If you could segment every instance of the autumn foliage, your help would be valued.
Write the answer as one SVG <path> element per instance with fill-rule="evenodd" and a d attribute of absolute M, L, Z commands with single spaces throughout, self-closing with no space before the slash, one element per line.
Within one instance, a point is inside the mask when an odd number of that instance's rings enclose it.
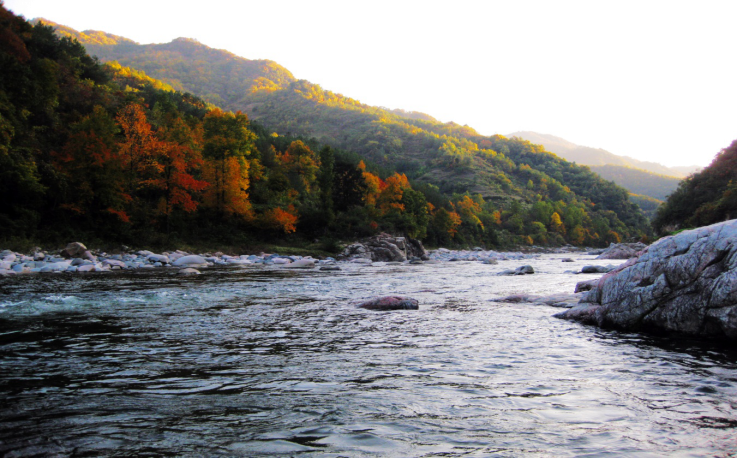
<path fill-rule="evenodd" d="M 221 110 L 192 95 L 172 90 L 178 84 L 167 85 L 114 61 L 102 66 L 71 38 L 59 38 L 49 26 L 30 24 L 0 6 L 0 193 L 0 237 L 23 236 L 61 239 L 77 233 L 129 244 L 173 239 L 236 242 L 298 236 L 310 241 L 321 238 L 351 238 L 386 231 L 423 239 L 431 245 L 603 244 L 634 234 L 619 217 L 629 213 L 625 196 L 590 177 L 586 172 L 552 159 L 531 144 L 496 136 L 483 138 L 468 127 L 382 111 L 302 81 L 257 79 L 252 89 L 232 97 L 263 97 L 259 110 L 277 107 L 288 85 L 290 96 L 320 110 L 295 112 L 294 98 L 284 101 L 279 133 L 251 121 L 245 113 Z M 346 128 L 330 132 L 333 139 L 359 139 L 354 150 L 325 136 L 318 140 L 289 134 L 308 125 L 307 112 L 317 124 L 338 116 Z M 730 184 L 719 193 L 720 204 L 699 209 L 701 216 L 730 214 L 737 199 L 737 186 Z M 488 173 L 474 182 L 458 181 L 480 166 Z M 593 188 L 591 200 L 574 193 L 573 189 Z M 405 162 L 391 162 L 408 151 L 413 153 Z M 162 71 L 174 75 L 176 70 L 165 65 Z M 278 77 L 280 70 L 266 66 Z M 446 177 L 436 182 L 433 173 Z"/>
<path fill-rule="evenodd" d="M 266 229 L 279 231 L 286 234 L 295 232 L 298 218 L 294 206 L 291 205 L 286 208 L 288 209 L 276 208 L 268 210 L 260 217 L 261 225 Z"/>

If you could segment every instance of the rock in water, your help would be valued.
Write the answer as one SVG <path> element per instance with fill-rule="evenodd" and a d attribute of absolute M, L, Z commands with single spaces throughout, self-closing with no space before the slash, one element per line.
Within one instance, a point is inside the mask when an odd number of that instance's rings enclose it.
<path fill-rule="evenodd" d="M 604 275 L 573 309 L 555 316 L 603 326 L 629 330 L 672 331 L 696 336 L 737 338 L 737 219 L 688 231 L 662 239 L 647 248 L 636 258 L 631 259 L 616 269 Z"/>
<path fill-rule="evenodd" d="M 600 273 L 606 273 L 611 271 L 615 269 L 615 267 L 613 266 L 600 266 L 588 265 L 582 267 L 581 273 L 585 274 Z"/>
<path fill-rule="evenodd" d="M 284 265 L 285 268 L 303 268 L 305 269 L 310 268 L 314 268 L 315 266 L 315 262 L 317 262 L 313 259 L 299 259 L 295 261 L 288 264 Z"/>
<path fill-rule="evenodd" d="M 202 273 L 198 270 L 193 268 L 185 268 L 180 270 L 179 269 L 178 275 L 199 275 Z"/>
<path fill-rule="evenodd" d="M 496 274 L 499 276 L 504 276 L 521 275 L 534 274 L 534 267 L 527 265 L 521 266 L 514 270 L 505 270 Z"/>
<path fill-rule="evenodd" d="M 415 299 L 398 296 L 387 296 L 383 297 L 373 298 L 358 304 L 357 308 L 362 308 L 372 310 L 386 311 L 389 310 L 418 310 L 419 306 L 419 302 Z"/>

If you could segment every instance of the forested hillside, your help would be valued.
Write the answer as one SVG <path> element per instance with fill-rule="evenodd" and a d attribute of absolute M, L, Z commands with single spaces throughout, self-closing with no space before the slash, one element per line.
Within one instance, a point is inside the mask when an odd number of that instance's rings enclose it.
<path fill-rule="evenodd" d="M 141 244 L 180 240 L 240 243 L 251 238 L 272 239 L 299 232 L 302 237 L 367 234 L 382 229 L 425 238 L 432 215 L 423 193 L 413 190 L 405 176 L 387 170 L 379 177 L 353 154 L 329 149 L 311 140 L 282 136 L 250 123 L 246 114 L 222 111 L 191 95 L 179 92 L 141 72 L 112 63 L 104 66 L 88 56 L 77 40 L 57 37 L 52 28 L 39 24 L 33 26 L 0 7 L 0 65 L 0 195 L 0 239 L 29 238 L 50 242 L 81 238 Z M 450 222 L 436 231 L 440 241 L 462 232 L 460 216 L 454 212 L 445 215 Z M 481 235 L 495 236 L 493 226 Z"/>
<path fill-rule="evenodd" d="M 162 44 L 141 45 L 129 39 L 98 31 L 89 31 L 81 32 L 45 19 L 36 19 L 34 23 L 42 23 L 53 26 L 60 36 L 74 38 L 84 45 L 90 55 L 97 56 L 102 62 L 117 61 L 123 66 L 140 70 L 159 80 L 165 81 L 178 91 L 190 92 L 223 109 L 231 111 L 244 110 L 254 94 L 281 90 L 296 80 L 289 71 L 276 63 L 268 60 L 250 60 L 241 58 L 227 51 L 210 48 L 193 39 L 179 38 L 170 43 Z"/>
<path fill-rule="evenodd" d="M 682 181 L 676 191 L 672 193 L 664 205 L 659 208 L 653 224 L 658 233 L 665 234 L 679 229 L 703 226 L 730 219 L 737 218 L 737 139 L 730 146 L 722 150 L 708 167 Z"/>
<path fill-rule="evenodd" d="M 630 193 L 630 200 L 634 203 L 639 206 L 642 211 L 649 220 L 651 220 L 656 216 L 656 212 L 659 207 L 664 201 L 647 196 Z"/>
<path fill-rule="evenodd" d="M 77 36 L 111 49 L 122 49 L 142 62 L 135 70 L 116 63 L 99 66 L 74 39 L 57 37 L 48 26 L 29 24 L 3 9 L 0 89 L 2 192 L 17 198 L 2 202 L 0 236 L 63 237 L 82 230 L 112 239 L 142 241 L 160 238 L 317 237 L 353 237 L 385 230 L 422 238 L 432 244 L 600 244 L 647 235 L 648 227 L 642 214 L 628 199 L 627 192 L 583 168 L 562 160 L 525 140 L 480 136 L 470 127 L 440 123 L 425 114 L 371 107 L 304 81 L 295 81 L 287 71 L 270 61 L 250 61 L 186 40 L 143 46 L 104 33 L 86 32 Z M 243 104 L 258 124 L 244 114 L 222 111 L 207 103 Z M 205 93 L 207 102 L 176 89 Z M 162 52 L 168 60 L 146 60 Z"/>

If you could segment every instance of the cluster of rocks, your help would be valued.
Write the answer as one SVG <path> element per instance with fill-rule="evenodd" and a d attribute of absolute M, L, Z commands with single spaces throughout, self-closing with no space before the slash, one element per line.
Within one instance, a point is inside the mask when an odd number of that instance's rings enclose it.
<path fill-rule="evenodd" d="M 196 255 L 181 250 L 159 253 L 143 250 L 134 253 L 112 254 L 101 252 L 94 253 L 81 243 L 76 242 L 68 244 L 59 254 L 55 255 L 36 249 L 31 256 L 7 250 L 0 252 L 0 276 L 33 273 L 60 272 L 99 272 L 138 269 L 149 269 L 157 267 L 174 267 L 179 269 L 178 273 L 183 275 L 200 273 L 196 268 L 218 265 L 246 265 L 251 264 L 274 265 L 286 268 L 313 268 L 319 266 L 325 270 L 336 270 L 333 257 L 322 260 L 299 256 L 285 256 L 273 254 L 230 256 L 222 253 Z"/>
<path fill-rule="evenodd" d="M 600 326 L 635 331 L 677 332 L 689 335 L 737 339 L 737 219 L 688 231 L 661 239 L 620 266 L 594 282 L 576 306 L 554 316 Z"/>
<path fill-rule="evenodd" d="M 362 260 L 374 262 L 404 262 L 410 260 L 419 260 L 426 261 L 430 259 L 426 250 L 420 241 L 412 238 L 394 236 L 384 233 L 360 241 L 347 246 L 344 250 L 338 257 L 339 260 Z"/>

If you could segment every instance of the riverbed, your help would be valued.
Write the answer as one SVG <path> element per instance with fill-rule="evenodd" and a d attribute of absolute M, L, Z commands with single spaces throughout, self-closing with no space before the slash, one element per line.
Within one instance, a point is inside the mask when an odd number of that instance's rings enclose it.
<path fill-rule="evenodd" d="M 80 274 L 54 273 L 0 278 L 0 454 L 6 456 L 377 456 L 737 456 L 737 351 L 731 346 L 676 337 L 657 337 L 599 329 L 553 318 L 558 309 L 547 306 L 495 302 L 490 299 L 517 293 L 545 295 L 572 292 L 576 282 L 598 276 L 572 274 L 584 265 L 612 263 L 593 260 L 593 256 L 565 254 L 487 264 L 476 262 L 448 262 L 421 265 L 341 264 L 341 271 L 297 270 L 264 265 L 203 268 L 200 276 L 180 277 L 171 269 Z M 419 300 L 420 310 L 378 312 L 355 308 L 355 302 L 375 296 L 399 294 Z M 529 263 L 536 274 L 508 277 L 496 273 Z"/>

